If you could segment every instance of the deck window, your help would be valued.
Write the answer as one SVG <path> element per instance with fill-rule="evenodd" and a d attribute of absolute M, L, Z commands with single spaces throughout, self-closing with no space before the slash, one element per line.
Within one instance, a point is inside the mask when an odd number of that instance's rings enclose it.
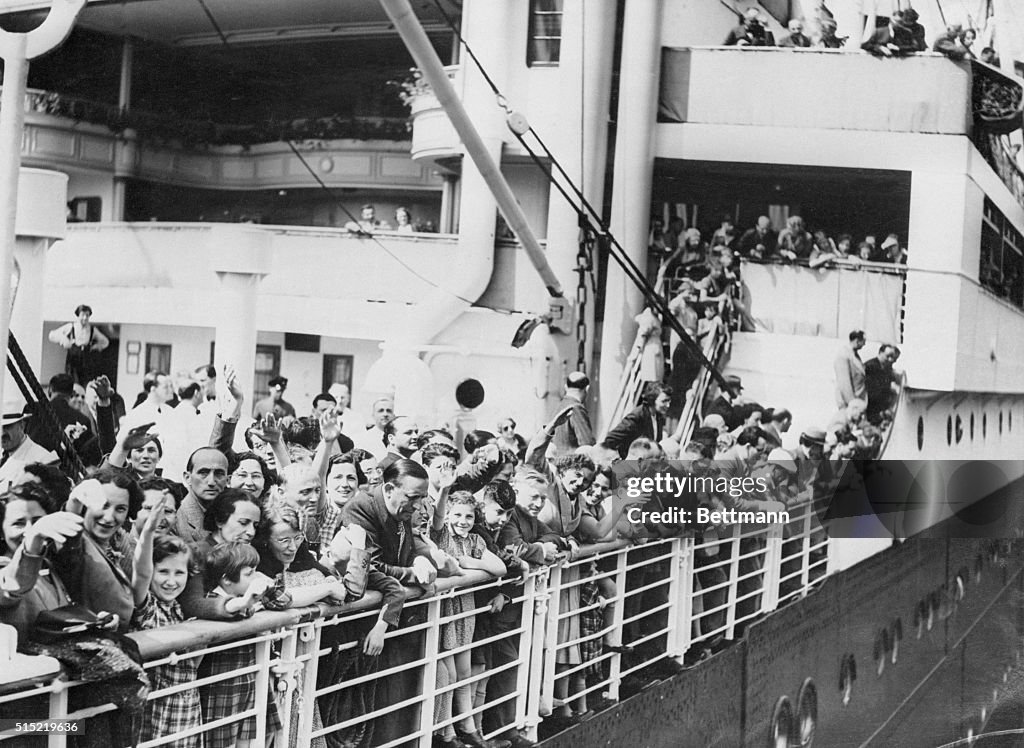
<path fill-rule="evenodd" d="M 1019 307 L 1024 307 L 1024 237 L 991 201 L 986 198 L 982 229 L 979 274 L 979 282 L 989 290 Z"/>
<path fill-rule="evenodd" d="M 529 31 L 527 55 L 527 66 L 557 66 L 560 60 L 560 47 L 562 32 L 563 0 L 531 0 L 530 5 Z"/>

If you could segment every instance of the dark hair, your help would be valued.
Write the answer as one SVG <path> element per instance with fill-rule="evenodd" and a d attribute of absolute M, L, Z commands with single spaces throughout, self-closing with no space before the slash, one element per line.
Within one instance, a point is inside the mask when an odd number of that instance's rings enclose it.
<path fill-rule="evenodd" d="M 231 541 L 218 544 L 207 553 L 203 570 L 203 583 L 205 592 L 209 592 L 218 586 L 222 579 L 237 583 L 239 581 L 242 569 L 246 567 L 256 568 L 259 564 L 260 558 L 258 551 L 249 543 L 245 541 Z"/>
<path fill-rule="evenodd" d="M 323 401 L 327 401 L 335 405 L 337 404 L 337 400 L 334 396 L 327 392 L 322 392 L 317 395 L 313 398 L 312 405 L 314 409 L 317 407 L 318 403 Z"/>
<path fill-rule="evenodd" d="M 433 460 L 441 456 L 448 457 L 457 465 L 459 461 L 459 456 L 458 452 L 455 448 L 443 443 L 433 443 L 426 446 L 421 450 L 420 459 L 420 463 L 425 467 L 429 466 Z"/>
<path fill-rule="evenodd" d="M 93 314 L 93 310 L 89 305 L 85 304 L 81 304 L 76 307 L 74 313 L 76 317 L 84 311 L 91 315 Z"/>
<path fill-rule="evenodd" d="M 72 395 L 74 391 L 74 380 L 71 375 L 64 373 L 60 373 L 53 376 L 49 381 L 49 387 L 53 392 L 66 395 Z"/>
<path fill-rule="evenodd" d="M 758 412 L 762 413 L 762 420 L 765 412 L 764 407 L 755 402 L 750 402 L 735 406 L 733 412 L 735 419 L 741 422 L 745 422 L 754 412 Z"/>
<path fill-rule="evenodd" d="M 282 438 L 286 444 L 296 444 L 312 451 L 316 449 L 321 440 L 318 420 L 304 416 L 293 419 L 286 419 L 282 429 Z"/>
<path fill-rule="evenodd" d="M 770 420 L 778 422 L 788 419 L 792 420 L 792 415 L 790 411 L 784 408 L 779 408 L 781 409 L 774 410 L 771 415 Z"/>
<path fill-rule="evenodd" d="M 743 446 L 751 445 L 755 447 L 760 439 L 765 439 L 767 442 L 767 435 L 759 426 L 746 426 L 740 433 L 737 438 L 737 444 Z"/>
<path fill-rule="evenodd" d="M 199 383 L 193 381 L 192 380 L 178 389 L 178 397 L 182 400 L 189 400 L 199 392 L 200 388 Z"/>
<path fill-rule="evenodd" d="M 137 481 L 124 471 L 113 468 L 101 468 L 92 473 L 89 477 L 96 480 L 101 484 L 112 485 L 127 491 L 129 496 L 128 516 L 136 516 L 145 496 Z"/>
<path fill-rule="evenodd" d="M 490 482 L 484 487 L 482 496 L 483 502 L 492 501 L 499 505 L 502 510 L 510 510 L 516 505 L 516 493 L 509 482 L 502 480 L 496 480 Z"/>
<path fill-rule="evenodd" d="M 260 505 L 247 494 L 239 489 L 226 488 L 217 495 L 206 509 L 203 520 L 203 528 L 211 533 L 217 531 L 221 525 L 227 522 L 234 513 L 236 504 L 243 502 L 248 502 L 260 509 Z"/>
<path fill-rule="evenodd" d="M 713 458 L 717 447 L 717 441 L 719 434 L 717 429 L 710 427 L 697 427 L 692 431 L 691 442 L 699 442 L 706 451 L 701 453 L 710 458 Z"/>
<path fill-rule="evenodd" d="M 271 487 L 279 483 L 279 479 L 276 473 L 270 468 L 262 457 L 251 451 L 233 454 L 229 462 L 228 473 L 232 474 L 240 467 L 241 463 L 248 460 L 252 460 L 258 463 L 264 479 L 264 489 L 263 496 L 265 496 Z"/>
<path fill-rule="evenodd" d="M 397 484 L 403 478 L 408 477 L 427 481 L 429 477 L 424 467 L 418 463 L 408 459 L 399 459 L 394 462 L 384 470 L 382 478 L 383 483 Z"/>
<path fill-rule="evenodd" d="M 176 509 L 179 507 L 182 500 L 180 493 L 180 484 L 161 477 L 152 477 L 139 482 L 140 489 L 144 492 L 151 490 L 156 490 L 168 493 L 173 497 Z"/>
<path fill-rule="evenodd" d="M 471 454 L 481 447 L 496 441 L 496 437 L 493 433 L 483 430 L 473 430 L 464 437 L 463 445 L 465 452 Z"/>
<path fill-rule="evenodd" d="M 356 464 L 360 463 L 369 459 L 376 459 L 375 455 L 367 450 L 356 447 L 346 453 L 352 456 L 352 457 L 356 462 Z"/>
<path fill-rule="evenodd" d="M 400 419 L 410 417 L 400 414 L 394 415 L 387 420 L 383 427 L 383 442 L 386 447 L 388 443 L 388 437 L 396 435 L 396 428 L 395 423 Z"/>
<path fill-rule="evenodd" d="M 342 454 L 332 456 L 329 460 L 325 476 L 329 476 L 333 467 L 338 464 L 350 464 L 354 467 L 358 485 L 362 485 L 366 483 L 367 479 L 360 466 L 356 454 L 360 450 L 354 449 Z"/>
<path fill-rule="evenodd" d="M 553 462 L 553 465 L 558 474 L 562 474 L 571 469 L 595 471 L 595 467 L 593 461 L 587 455 L 571 453 L 557 457 Z"/>
<path fill-rule="evenodd" d="M 207 450 L 216 452 L 227 459 L 223 452 L 214 447 L 208 446 L 204 446 L 193 451 L 189 456 L 186 466 L 186 472 L 191 473 L 194 467 L 194 460 L 196 455 L 201 452 Z"/>
<path fill-rule="evenodd" d="M 652 406 L 659 396 L 663 393 L 665 393 L 671 396 L 673 393 L 671 388 L 659 382 L 646 382 L 641 393 L 640 402 L 644 405 L 649 407 Z"/>
<path fill-rule="evenodd" d="M 143 391 L 148 394 L 156 385 L 159 377 L 164 376 L 168 376 L 165 372 L 157 371 L 150 371 L 144 376 L 143 383 Z"/>
<path fill-rule="evenodd" d="M 866 336 L 863 330 L 854 330 L 850 332 L 848 337 L 850 342 L 857 340 L 864 340 Z"/>
<path fill-rule="evenodd" d="M 194 373 L 197 374 L 201 372 L 205 372 L 205 375 L 209 378 L 214 379 L 217 375 L 215 366 L 211 365 L 202 365 L 194 368 Z"/>
<path fill-rule="evenodd" d="M 288 378 L 280 376 L 276 376 L 269 380 L 268 385 L 269 388 L 274 388 L 279 386 L 283 389 L 286 389 L 288 384 Z"/>
<path fill-rule="evenodd" d="M 52 504 L 55 508 L 63 506 L 68 500 L 72 485 L 71 480 L 57 467 L 40 463 L 29 463 L 23 467 L 24 472 L 34 476 L 39 480 L 38 486 L 49 496 Z"/>
<path fill-rule="evenodd" d="M 584 389 L 590 385 L 590 381 L 588 377 L 581 372 L 571 372 L 566 379 L 566 388 Z"/>
<path fill-rule="evenodd" d="M 454 443 L 454 437 L 448 430 L 441 428 L 434 429 L 431 429 L 421 432 L 419 440 L 420 444 L 427 445 L 435 436 L 439 435 Z"/>
<path fill-rule="evenodd" d="M 14 486 L 10 488 L 0 496 L 0 525 L 4 520 L 7 502 L 14 500 L 33 501 L 39 504 L 47 515 L 57 511 L 60 505 L 56 503 L 51 495 L 41 485 L 29 482 Z"/>
<path fill-rule="evenodd" d="M 155 537 L 153 543 L 153 563 L 157 564 L 169 557 L 180 554 L 185 554 L 188 559 L 186 563 L 191 560 L 191 550 L 184 540 L 177 536 L 172 534 L 160 534 Z"/>
<path fill-rule="evenodd" d="M 155 444 L 161 457 L 163 456 L 163 449 L 162 444 L 157 436 L 150 434 L 143 430 L 134 431 L 125 439 L 124 446 L 125 452 L 130 456 L 133 450 L 140 449 L 150 442 Z"/>

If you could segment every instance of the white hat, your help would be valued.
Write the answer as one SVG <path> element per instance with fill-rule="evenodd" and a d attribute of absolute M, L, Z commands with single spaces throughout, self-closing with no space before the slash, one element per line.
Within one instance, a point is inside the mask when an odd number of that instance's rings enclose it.
<path fill-rule="evenodd" d="M 5 427 L 14 424 L 31 417 L 31 412 L 27 412 L 27 407 L 24 399 L 12 399 L 5 400 L 3 409 L 1 426 Z"/>
<path fill-rule="evenodd" d="M 770 453 L 767 459 L 767 462 L 781 467 L 791 474 L 796 474 L 798 471 L 795 461 L 789 452 L 781 448 L 774 448 Z"/>

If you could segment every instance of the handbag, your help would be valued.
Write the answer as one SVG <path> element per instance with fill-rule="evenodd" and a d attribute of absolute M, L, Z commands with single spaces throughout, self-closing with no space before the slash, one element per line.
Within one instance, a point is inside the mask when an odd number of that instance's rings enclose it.
<path fill-rule="evenodd" d="M 30 635 L 30 640 L 46 643 L 55 642 L 73 635 L 89 632 L 103 632 L 116 627 L 117 615 L 107 612 L 95 613 L 81 605 L 67 605 L 56 608 L 42 611 L 38 614 Z"/>

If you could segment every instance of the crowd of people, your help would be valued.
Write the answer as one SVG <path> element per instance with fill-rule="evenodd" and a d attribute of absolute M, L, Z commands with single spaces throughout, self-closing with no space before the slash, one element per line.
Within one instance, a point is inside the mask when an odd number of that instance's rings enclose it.
<path fill-rule="evenodd" d="M 833 17 L 826 10 L 815 22 L 816 31 L 811 38 L 804 33 L 805 21 L 799 17 L 790 19 L 784 32 L 777 40 L 757 8 L 749 8 L 743 16 L 740 24 L 729 31 L 724 41 L 725 46 L 840 49 L 847 45 L 849 36 L 837 36 L 837 25 Z M 919 22 L 919 14 L 913 7 L 894 11 L 890 17 L 876 16 L 874 29 L 865 34 L 860 48 L 874 55 L 885 57 L 904 56 L 928 50 L 925 29 Z M 976 51 L 978 32 L 972 28 L 965 28 L 960 24 L 949 24 L 944 32 L 933 41 L 932 50 L 956 60 L 975 59 L 999 67 L 999 60 L 993 48 L 988 46 Z"/>

